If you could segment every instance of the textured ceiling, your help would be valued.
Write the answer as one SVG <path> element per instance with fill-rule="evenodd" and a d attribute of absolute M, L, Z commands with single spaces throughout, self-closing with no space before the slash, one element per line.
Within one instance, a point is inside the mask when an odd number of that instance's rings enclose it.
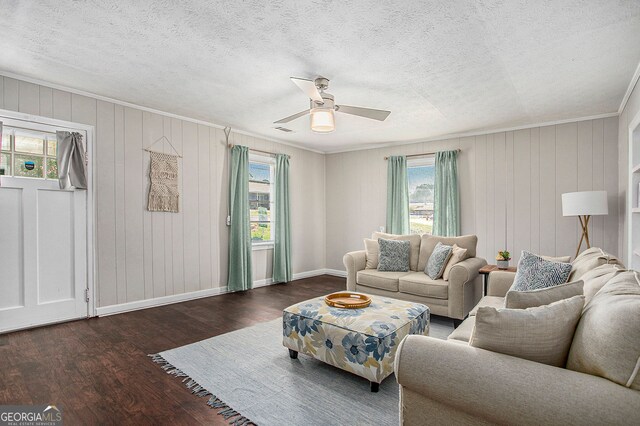
<path fill-rule="evenodd" d="M 332 151 L 367 144 L 424 139 L 440 135 L 616 112 L 640 59 L 640 1 L 517 0 L 493 1 L 324 1 L 320 0 L 226 1 L 12 1 L 0 0 L 0 69 L 145 106 L 213 122 L 326 151 Z M 307 116 L 289 124 L 294 132 L 286 134 L 274 129 L 272 121 L 308 108 L 307 98 L 287 78 L 293 76 L 312 78 L 320 74 L 332 80 L 328 91 L 336 96 L 336 103 L 392 110 L 385 123 L 339 114 L 335 133 L 313 134 Z"/>

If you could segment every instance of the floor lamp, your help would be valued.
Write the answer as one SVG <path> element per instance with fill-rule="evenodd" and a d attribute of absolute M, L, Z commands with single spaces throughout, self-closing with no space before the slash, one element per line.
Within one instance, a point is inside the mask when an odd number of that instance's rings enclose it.
<path fill-rule="evenodd" d="M 576 253 L 576 257 L 578 256 L 583 240 L 585 241 L 587 249 L 591 247 L 589 237 L 589 232 L 588 227 L 591 216 L 600 215 L 608 215 L 607 191 L 581 191 L 562 194 L 562 204 L 563 216 L 578 216 L 582 230 L 582 234 L 579 241 Z"/>

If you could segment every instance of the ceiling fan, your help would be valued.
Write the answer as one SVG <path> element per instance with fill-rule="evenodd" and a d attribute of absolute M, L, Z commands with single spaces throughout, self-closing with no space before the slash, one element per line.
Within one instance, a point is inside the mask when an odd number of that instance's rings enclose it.
<path fill-rule="evenodd" d="M 390 111 L 335 104 L 333 95 L 324 91 L 328 88 L 329 80 L 321 76 L 313 80 L 291 77 L 292 82 L 298 86 L 310 99 L 310 108 L 306 110 L 287 117 L 274 122 L 274 124 L 280 124 L 287 123 L 308 114 L 311 114 L 311 130 L 320 133 L 328 133 L 335 130 L 335 121 L 334 112 L 344 113 L 363 117 L 380 121 L 384 121 L 391 112 Z"/>

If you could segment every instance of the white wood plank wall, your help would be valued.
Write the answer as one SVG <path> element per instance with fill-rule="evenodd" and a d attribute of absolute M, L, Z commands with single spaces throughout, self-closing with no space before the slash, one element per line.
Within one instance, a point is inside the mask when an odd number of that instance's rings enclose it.
<path fill-rule="evenodd" d="M 619 156 L 624 163 L 626 135 L 619 134 L 618 116 L 476 136 L 325 155 L 232 132 L 231 142 L 291 155 L 291 183 L 294 273 L 328 269 L 343 270 L 342 254 L 362 248 L 362 239 L 385 223 L 386 183 L 386 163 L 383 156 L 462 148 L 459 160 L 462 232 L 478 234 L 478 254 L 491 260 L 506 243 L 517 261 L 522 249 L 549 255 L 573 255 L 579 234 L 578 219 L 562 217 L 560 196 L 563 192 L 603 188 L 609 192 L 609 216 L 592 218 L 591 231 L 592 244 L 621 256 L 624 215 L 624 191 L 620 189 L 627 178 L 618 173 Z M 223 130 L 35 84 L 0 76 L 0 108 L 97 126 L 97 138 L 97 303 L 100 307 L 226 286 L 228 230 L 225 224 L 228 197 L 227 178 L 228 173 Z M 149 213 L 145 209 L 149 157 L 141 150 L 164 134 L 183 155 L 180 166 L 181 214 Z M 272 251 L 254 251 L 254 280 L 270 279 Z M 161 143 L 156 148 L 170 153 L 169 144 Z M 638 96 L 633 96 L 631 106 L 636 109 Z"/>
<path fill-rule="evenodd" d="M 590 232 L 592 244 L 618 255 L 618 117 L 605 118 L 468 137 L 327 155 L 327 268 L 344 270 L 341 257 L 348 251 L 362 249 L 362 239 L 385 224 L 386 182 L 386 156 L 462 148 L 458 164 L 461 200 L 461 222 L 463 234 L 478 234 L 478 254 L 491 262 L 497 251 L 505 246 L 513 253 L 515 264 L 523 250 L 549 255 L 574 255 L 579 235 L 578 219 L 562 217 L 561 193 L 582 190 L 607 190 L 609 195 L 609 216 L 592 218 Z"/>
<path fill-rule="evenodd" d="M 226 286 L 228 230 L 225 224 L 227 209 L 227 168 L 224 133 L 222 129 L 216 128 L 6 77 L 0 75 L 0 108 L 96 126 L 96 160 L 95 171 L 97 204 L 96 267 L 97 306 L 101 307 Z M 293 239 L 293 272 L 301 273 L 323 269 L 325 262 L 324 155 L 232 132 L 232 142 L 252 147 L 291 155 L 291 187 Z M 181 210 L 179 214 L 146 212 L 149 157 L 142 149 L 165 135 L 183 156 L 180 165 Z M 254 280 L 264 280 L 271 277 L 272 250 L 254 251 Z M 156 144 L 153 148 L 170 154 L 171 150 L 166 142 Z"/>

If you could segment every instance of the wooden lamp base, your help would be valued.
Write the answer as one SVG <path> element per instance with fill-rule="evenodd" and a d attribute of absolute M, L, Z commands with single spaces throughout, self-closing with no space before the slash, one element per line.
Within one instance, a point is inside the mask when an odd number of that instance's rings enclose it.
<path fill-rule="evenodd" d="M 580 239 L 574 259 L 579 255 L 583 240 L 585 241 L 587 249 L 590 248 L 589 234 L 588 227 L 591 215 L 581 215 L 578 216 L 582 230 L 582 234 Z"/>

